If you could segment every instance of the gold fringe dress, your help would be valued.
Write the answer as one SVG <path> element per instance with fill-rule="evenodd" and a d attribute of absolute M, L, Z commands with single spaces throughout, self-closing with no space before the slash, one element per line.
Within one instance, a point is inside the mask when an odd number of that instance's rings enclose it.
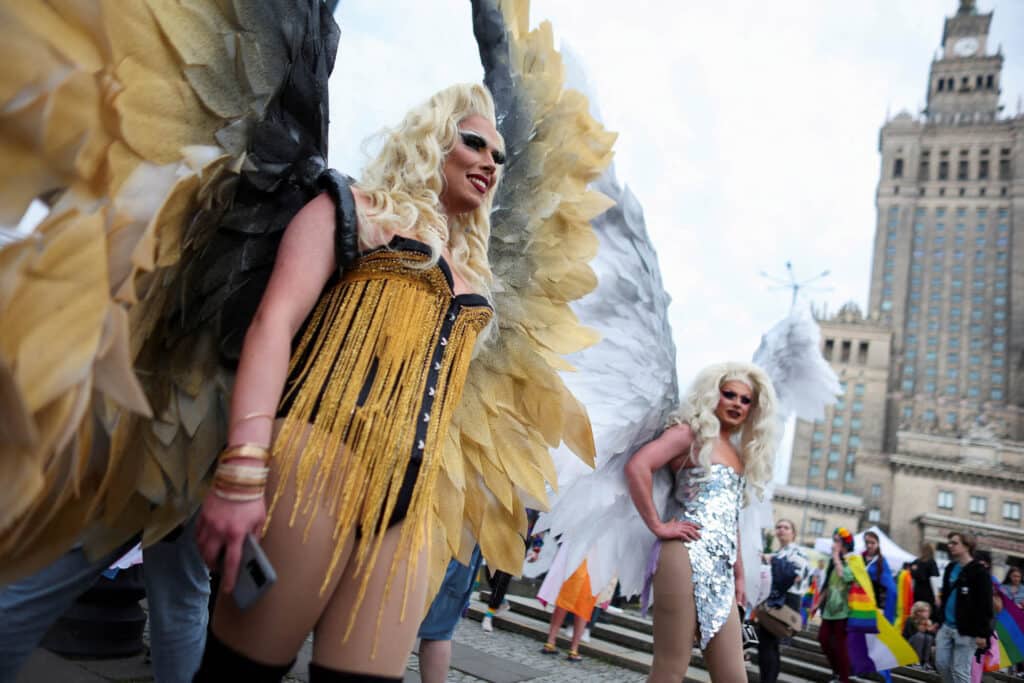
<path fill-rule="evenodd" d="M 439 448 L 460 399 L 477 336 L 494 315 L 488 300 L 477 294 L 454 294 L 450 266 L 442 259 L 427 268 L 431 250 L 424 243 L 397 237 L 389 246 L 363 254 L 339 277 L 331 278 L 296 338 L 278 416 L 284 419 L 272 448 L 279 483 L 270 493 L 269 519 L 288 481 L 295 476 L 297 496 L 289 517 L 292 525 L 300 511 L 325 510 L 336 520 L 331 562 L 321 590 L 327 586 L 337 567 L 345 540 L 355 533 L 357 541 L 354 557 L 364 576 L 353 614 L 359 609 L 385 530 L 405 519 L 426 520 L 431 509 L 441 457 Z M 389 588 L 400 558 L 410 561 L 406 580 L 416 574 L 415 561 L 430 532 L 428 524 L 405 524 L 388 578 Z"/>

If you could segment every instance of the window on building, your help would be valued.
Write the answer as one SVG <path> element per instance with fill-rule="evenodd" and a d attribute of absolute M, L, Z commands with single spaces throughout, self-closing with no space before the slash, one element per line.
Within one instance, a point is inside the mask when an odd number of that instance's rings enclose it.
<path fill-rule="evenodd" d="M 854 450 L 860 446 L 860 437 L 855 435 L 851 435 L 848 439 L 848 447 L 853 450 Z"/>
<path fill-rule="evenodd" d="M 835 463 L 839 462 L 841 454 L 838 450 L 832 450 L 829 452 L 828 461 L 831 463 Z"/>
<path fill-rule="evenodd" d="M 842 435 L 837 433 L 833 433 L 830 438 L 830 443 L 837 446 L 842 444 Z"/>
<path fill-rule="evenodd" d="M 838 468 L 830 467 L 826 471 L 826 479 L 829 481 L 834 481 L 838 480 L 839 476 Z"/>
<path fill-rule="evenodd" d="M 812 448 L 810 454 L 811 460 L 820 460 L 822 456 L 822 448 Z"/>
<path fill-rule="evenodd" d="M 872 523 L 878 523 L 881 519 L 881 513 L 880 509 L 876 508 L 872 508 L 868 510 L 867 516 L 867 520 Z"/>
<path fill-rule="evenodd" d="M 978 174 L 978 180 L 985 180 L 989 179 L 989 159 L 982 159 L 979 161 Z"/>
<path fill-rule="evenodd" d="M 860 342 L 858 346 L 858 351 L 857 362 L 862 365 L 867 363 L 869 347 L 869 342 Z"/>
<path fill-rule="evenodd" d="M 859 413 L 863 411 L 863 404 L 861 400 L 854 400 L 851 407 L 853 413 Z"/>
<path fill-rule="evenodd" d="M 849 363 L 852 342 L 848 341 L 842 341 L 841 344 L 840 363 Z"/>
<path fill-rule="evenodd" d="M 851 430 L 857 430 L 861 429 L 862 424 L 862 420 L 858 417 L 853 417 L 850 422 L 850 426 Z"/>
<path fill-rule="evenodd" d="M 823 432 L 821 431 L 814 431 L 812 435 L 812 439 L 815 441 L 819 441 L 823 440 L 824 436 Z"/>
<path fill-rule="evenodd" d="M 844 418 L 841 416 L 835 416 L 832 421 L 833 428 L 842 428 L 844 424 Z"/>
<path fill-rule="evenodd" d="M 968 180 L 968 161 L 965 159 L 961 159 L 958 163 L 957 180 Z"/>
<path fill-rule="evenodd" d="M 809 533 L 814 536 L 820 536 L 824 533 L 825 527 L 825 520 L 818 518 L 809 518 Z"/>
<path fill-rule="evenodd" d="M 908 421 L 912 419 L 913 415 L 913 406 L 903 406 L 903 418 Z"/>
<path fill-rule="evenodd" d="M 939 163 L 937 176 L 938 180 L 949 180 L 949 164 L 948 160 L 942 159 Z M 1002 160 L 1000 166 L 1002 169 Z M 1010 179 L 1008 175 L 1006 179 Z"/>
<path fill-rule="evenodd" d="M 820 476 L 820 466 L 816 464 L 811 464 L 809 468 L 809 477 L 816 477 Z"/>
<path fill-rule="evenodd" d="M 999 180 L 1010 180 L 1012 175 L 1011 164 L 1010 159 L 1006 156 L 999 159 Z"/>
<path fill-rule="evenodd" d="M 969 499 L 969 507 L 970 513 L 974 514 L 985 515 L 987 512 L 987 497 L 971 495 Z"/>
<path fill-rule="evenodd" d="M 1018 502 L 1012 502 L 1008 501 L 1003 503 L 1002 517 L 1007 520 L 1017 521 L 1021 521 L 1021 504 Z"/>
<path fill-rule="evenodd" d="M 938 492 L 937 508 L 951 510 L 954 508 L 955 498 L 954 492 L 942 490 Z"/>
<path fill-rule="evenodd" d="M 881 497 L 881 484 L 872 484 L 870 490 L 870 495 L 875 498 Z"/>
<path fill-rule="evenodd" d="M 893 172 L 893 178 L 903 178 L 904 161 L 902 158 L 898 158 L 894 161 Z"/>

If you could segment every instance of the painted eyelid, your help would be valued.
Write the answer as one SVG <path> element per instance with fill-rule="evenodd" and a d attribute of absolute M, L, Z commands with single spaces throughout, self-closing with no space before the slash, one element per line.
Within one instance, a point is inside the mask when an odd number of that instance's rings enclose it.
<path fill-rule="evenodd" d="M 471 131 L 458 131 L 464 143 L 476 149 L 482 149 L 490 146 L 486 139 L 481 134 Z M 504 152 L 494 147 L 491 155 L 494 162 L 499 165 L 504 164 L 507 158 Z"/>

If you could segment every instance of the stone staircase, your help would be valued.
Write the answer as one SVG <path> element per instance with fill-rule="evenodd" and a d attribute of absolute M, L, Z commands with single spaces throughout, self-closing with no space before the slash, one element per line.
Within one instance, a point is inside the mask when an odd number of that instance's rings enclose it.
<path fill-rule="evenodd" d="M 652 622 L 628 610 L 621 614 L 605 613 L 600 622 L 592 627 L 590 643 L 580 643 L 580 652 L 585 656 L 599 658 L 619 666 L 643 673 L 649 673 L 652 659 Z M 781 647 L 782 673 L 779 679 L 780 683 L 817 682 L 828 683 L 831 677 L 827 662 L 816 640 L 817 627 L 813 627 L 797 636 L 790 645 Z M 546 640 L 551 610 L 543 608 L 535 598 L 509 594 L 507 598 L 512 609 L 494 619 L 495 628 L 515 632 L 532 637 L 541 643 Z M 892 671 L 892 683 L 941 683 L 938 675 L 932 672 L 902 667 Z M 686 683 L 709 683 L 711 679 L 704 667 L 699 650 L 694 649 L 690 667 L 686 679 Z M 468 616 L 478 621 L 482 619 L 487 608 L 485 603 L 473 599 Z M 1009 683 L 1020 680 L 1001 674 L 986 674 L 984 680 L 994 683 Z M 747 665 L 749 683 L 758 683 L 759 679 L 755 653 L 754 660 Z M 883 680 L 879 676 L 873 674 L 851 680 L 863 682 Z M 570 641 L 560 634 L 558 641 L 559 648 L 567 649 Z M 486 591 L 480 595 L 484 600 L 489 596 Z"/>

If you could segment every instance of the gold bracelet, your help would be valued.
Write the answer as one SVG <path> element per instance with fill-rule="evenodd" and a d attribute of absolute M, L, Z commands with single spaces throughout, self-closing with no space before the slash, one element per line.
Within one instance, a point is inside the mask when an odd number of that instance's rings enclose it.
<path fill-rule="evenodd" d="M 266 465 L 261 466 L 230 463 L 222 461 L 217 467 L 214 476 L 215 480 L 221 481 L 231 484 L 255 484 L 264 485 L 267 480 L 269 469 Z"/>
<path fill-rule="evenodd" d="M 259 459 L 265 462 L 270 460 L 270 452 L 268 447 L 257 444 L 248 443 L 244 443 L 226 447 L 221 453 L 219 457 L 220 462 L 232 458 L 248 458 Z"/>
<path fill-rule="evenodd" d="M 262 412 L 252 412 L 243 416 L 239 421 L 246 421 L 257 418 L 265 418 L 272 421 L 276 418 L 273 414 Z"/>
<path fill-rule="evenodd" d="M 212 489 L 214 495 L 222 499 L 234 502 L 249 502 L 259 500 L 263 498 L 264 494 L 262 490 L 250 493 L 235 493 L 222 490 L 216 487 Z"/>

